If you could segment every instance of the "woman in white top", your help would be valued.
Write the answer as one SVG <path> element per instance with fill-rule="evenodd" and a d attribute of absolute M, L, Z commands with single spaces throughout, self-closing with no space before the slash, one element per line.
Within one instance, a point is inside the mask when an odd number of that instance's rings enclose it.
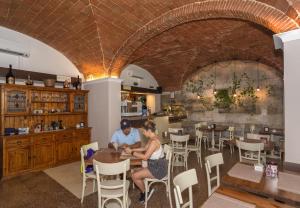
<path fill-rule="evenodd" d="M 152 121 L 147 121 L 143 126 L 143 134 L 149 139 L 145 147 L 132 149 L 128 148 L 125 149 L 126 153 L 131 154 L 136 157 L 148 162 L 148 167 L 142 168 L 136 171 L 132 174 L 132 178 L 137 187 L 141 190 L 141 195 L 139 201 L 143 203 L 145 199 L 145 191 L 144 178 L 155 178 L 160 179 L 164 178 L 167 174 L 168 167 L 167 166 L 167 162 L 164 156 L 164 152 L 158 136 L 155 133 L 155 125 Z M 148 200 L 151 196 L 154 190 L 150 190 Z"/>

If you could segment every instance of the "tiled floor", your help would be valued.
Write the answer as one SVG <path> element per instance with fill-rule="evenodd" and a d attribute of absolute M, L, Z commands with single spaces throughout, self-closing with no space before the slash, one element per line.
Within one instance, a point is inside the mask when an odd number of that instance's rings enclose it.
<path fill-rule="evenodd" d="M 97 194 L 95 193 L 86 197 L 82 206 L 80 200 L 48 176 L 43 172 L 37 172 L 25 175 L 1 182 L 0 185 L 0 208 L 74 208 L 80 207 L 89 208 L 97 208 Z M 192 153 L 189 158 L 189 168 L 196 168 L 198 177 L 199 184 L 193 187 L 194 207 L 199 207 L 207 198 L 207 183 L 205 169 L 200 167 L 200 166 L 196 161 L 196 156 Z M 156 190 L 148 204 L 150 208 L 156 208 L 169 207 L 168 199 L 166 196 L 164 187 L 160 185 L 154 187 Z M 237 162 L 237 150 L 234 155 L 230 155 L 228 149 L 224 149 L 223 155 L 225 164 L 221 168 L 221 174 L 225 173 Z M 145 207 L 138 203 L 137 199 L 139 195 L 139 190 L 130 188 L 130 196 L 132 200 L 132 207 L 137 208 Z M 178 168 L 174 170 L 173 176 L 183 171 L 183 168 Z M 208 151 L 203 151 L 203 158 L 207 155 L 212 153 Z M 187 193 L 183 196 L 187 198 Z M 172 194 L 173 202 L 174 207 L 174 199 Z"/>

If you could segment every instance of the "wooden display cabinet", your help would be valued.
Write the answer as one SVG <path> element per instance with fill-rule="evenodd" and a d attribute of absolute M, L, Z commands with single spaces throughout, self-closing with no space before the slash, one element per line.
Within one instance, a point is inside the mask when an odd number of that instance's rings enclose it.
<path fill-rule="evenodd" d="M 0 178 L 3 176 L 14 176 L 19 174 L 36 170 L 40 170 L 70 162 L 80 159 L 80 146 L 90 143 L 90 128 L 88 128 L 87 118 L 88 108 L 87 110 L 88 91 L 52 88 L 1 84 L 1 110 L 0 131 L 1 135 L 0 150 Z M 29 127 L 29 133 L 24 135 L 5 135 L 5 128 L 17 129 Z M 64 129 L 53 130 L 53 122 L 58 125 L 61 120 Z M 83 122 L 86 126 L 83 128 L 77 129 L 75 125 Z M 37 131 L 40 124 L 42 131 L 38 132 Z"/>

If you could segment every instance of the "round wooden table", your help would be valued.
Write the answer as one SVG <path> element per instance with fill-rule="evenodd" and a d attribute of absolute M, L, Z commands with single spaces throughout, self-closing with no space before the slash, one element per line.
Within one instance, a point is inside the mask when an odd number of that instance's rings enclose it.
<path fill-rule="evenodd" d="M 130 159 L 130 165 L 133 166 L 141 166 L 142 164 L 142 160 L 134 157 L 130 155 L 122 155 L 122 152 L 120 151 L 116 151 L 115 149 L 111 148 L 104 148 L 96 151 L 92 157 L 85 161 L 86 164 L 93 164 L 93 160 L 95 159 L 97 161 L 104 163 L 115 163 L 128 159 Z"/>

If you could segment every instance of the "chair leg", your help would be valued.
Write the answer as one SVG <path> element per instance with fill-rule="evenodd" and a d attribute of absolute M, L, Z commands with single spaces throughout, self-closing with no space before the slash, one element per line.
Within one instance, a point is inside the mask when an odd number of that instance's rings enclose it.
<path fill-rule="evenodd" d="M 96 179 L 93 179 L 93 192 L 95 192 L 96 184 Z"/>
<path fill-rule="evenodd" d="M 145 208 L 147 208 L 148 198 L 148 192 L 149 186 L 148 188 L 148 183 L 145 179 L 144 183 L 145 185 Z"/>
<path fill-rule="evenodd" d="M 170 208 L 172 208 L 172 201 L 171 194 L 172 196 L 171 192 L 170 183 L 167 183 L 166 185 L 167 193 L 169 194 L 167 194 L 169 198 Z"/>
<path fill-rule="evenodd" d="M 81 199 L 81 203 L 83 203 L 84 198 L 84 194 L 86 185 L 86 179 L 83 175 L 82 191 Z"/>

